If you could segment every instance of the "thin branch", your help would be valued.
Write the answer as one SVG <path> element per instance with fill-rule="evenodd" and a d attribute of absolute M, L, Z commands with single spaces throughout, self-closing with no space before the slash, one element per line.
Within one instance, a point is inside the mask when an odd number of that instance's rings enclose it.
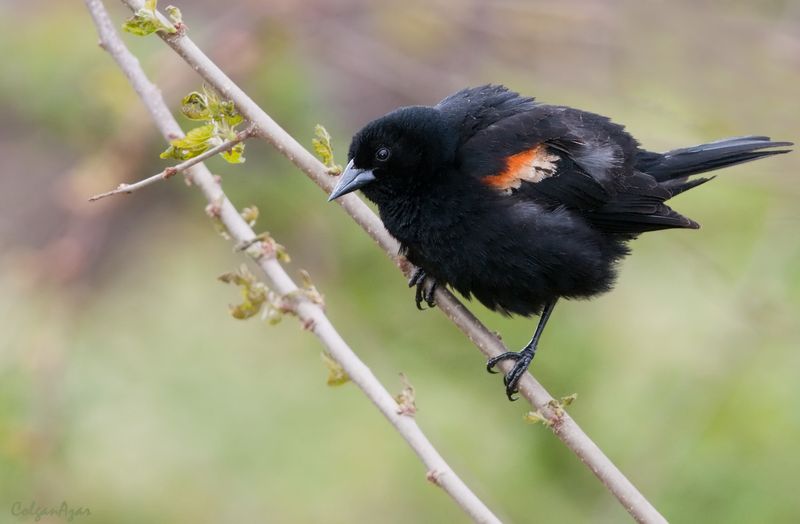
<path fill-rule="evenodd" d="M 611 461 L 566 412 L 552 408 L 555 399 L 527 372 L 519 383 L 520 395 L 524 398 L 549 421 L 551 430 L 599 479 L 637 521 L 649 523 L 665 523 L 665 519 Z M 250 98 L 184 34 L 170 35 L 158 35 L 225 98 L 232 100 L 240 112 L 257 127 L 259 136 L 269 142 L 324 190 L 329 193 L 336 179 L 329 175 L 325 166 L 284 130 Z M 434 294 L 440 310 L 458 326 L 486 357 L 494 357 L 508 350 L 503 343 L 488 329 L 457 299 L 440 285 Z M 406 275 L 410 274 L 412 267 L 403 257 L 398 256 L 399 244 L 385 229 L 379 218 L 353 193 L 336 200 L 349 215 L 379 244 Z M 134 12 L 143 6 L 142 0 L 121 0 Z M 499 366 L 506 373 L 511 369 L 512 363 L 504 360 Z"/>
<path fill-rule="evenodd" d="M 130 194 L 142 188 L 153 184 L 161 180 L 165 180 L 177 174 L 185 171 L 189 168 L 199 163 L 220 153 L 228 151 L 241 142 L 254 135 L 255 131 L 254 127 L 251 127 L 238 133 L 236 138 L 223 143 L 208 150 L 197 156 L 176 165 L 167 168 L 153 176 L 141 180 L 132 184 L 122 183 L 115 189 L 89 197 L 89 201 L 95 201 L 118 194 Z"/>
<path fill-rule="evenodd" d="M 309 300 L 299 298 L 294 311 L 302 323 L 318 337 L 329 353 L 344 369 L 351 379 L 378 408 L 407 442 L 427 468 L 427 477 L 444 490 L 475 522 L 499 524 L 499 520 L 456 474 L 433 446 L 412 417 L 398 413 L 399 405 L 363 362 L 357 357 L 335 329 L 319 305 Z M 139 95 L 166 139 L 184 134 L 167 107 L 157 88 L 147 78 L 138 61 L 124 45 L 116 31 L 101 0 L 85 0 L 100 35 L 101 46 L 109 52 L 124 72 Z M 200 188 L 233 239 L 238 244 L 250 242 L 257 236 L 229 200 L 204 164 L 196 163 L 187 170 L 195 185 Z M 299 289 L 275 258 L 255 249 L 248 252 L 263 272 L 271 288 L 282 296 L 303 297 Z M 263 253 L 253 255 L 256 250 Z"/>

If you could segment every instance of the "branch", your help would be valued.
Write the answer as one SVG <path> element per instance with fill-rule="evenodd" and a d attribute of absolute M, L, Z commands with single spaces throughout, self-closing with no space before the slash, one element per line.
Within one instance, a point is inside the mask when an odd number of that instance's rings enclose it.
<path fill-rule="evenodd" d="M 541 415 L 551 422 L 549 426 L 554 433 L 599 479 L 638 522 L 662 523 L 667 521 L 622 473 L 566 412 L 553 407 L 557 401 L 527 372 L 519 383 L 520 395 L 528 400 Z M 240 112 L 257 127 L 259 136 L 270 143 L 323 189 L 327 193 L 332 189 L 335 179 L 328 174 L 325 166 L 284 130 L 250 98 L 183 33 L 174 35 L 163 35 L 159 33 L 160 37 L 224 97 L 233 101 Z M 484 326 L 465 306 L 443 287 L 438 287 L 435 296 L 438 307 L 478 348 L 488 359 L 508 351 L 499 338 Z M 379 218 L 353 193 L 337 200 L 349 215 L 378 243 L 408 277 L 412 266 L 402 257 L 398 256 L 399 244 L 385 229 Z M 122 0 L 134 12 L 143 6 L 142 0 Z M 506 373 L 511 369 L 512 363 L 504 360 L 499 366 Z"/>
<path fill-rule="evenodd" d="M 139 181 L 132 184 L 122 183 L 113 190 L 98 194 L 89 198 L 89 201 L 96 201 L 110 196 L 123 193 L 130 194 L 142 188 L 153 184 L 161 180 L 165 180 L 177 174 L 185 171 L 196 164 L 214 156 L 219 153 L 228 151 L 234 147 L 239 143 L 254 135 L 255 131 L 254 127 L 251 127 L 238 133 L 235 139 L 223 143 L 208 150 L 197 156 L 187 160 L 174 166 L 169 167 L 157 174 Z"/>
<path fill-rule="evenodd" d="M 341 365 L 352 380 L 378 408 L 407 442 L 427 468 L 427 477 L 440 487 L 476 522 L 499 524 L 499 520 L 456 474 L 433 446 L 412 417 L 400 413 L 398 403 L 381 384 L 369 369 L 355 354 L 335 329 L 319 305 L 303 297 L 302 293 L 273 255 L 268 257 L 262 249 L 248 251 L 267 279 L 272 289 L 280 295 L 298 297 L 293 311 L 302 323 L 318 337 L 332 357 Z M 85 0 L 94 20 L 100 39 L 101 46 L 109 52 L 128 78 L 167 141 L 176 136 L 183 136 L 182 130 L 171 114 L 157 87 L 148 80 L 138 61 L 124 45 L 116 31 L 101 0 Z M 256 235 L 235 208 L 204 164 L 196 163 L 186 169 L 195 185 L 201 190 L 236 244 L 252 243 Z"/>

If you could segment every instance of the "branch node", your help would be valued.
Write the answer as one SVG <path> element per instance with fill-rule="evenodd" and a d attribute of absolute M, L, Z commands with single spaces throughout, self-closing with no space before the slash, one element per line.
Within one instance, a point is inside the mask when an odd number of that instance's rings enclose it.
<path fill-rule="evenodd" d="M 426 480 L 433 484 L 437 486 L 441 486 L 440 479 L 444 472 L 437 470 L 429 470 L 426 474 Z"/>
<path fill-rule="evenodd" d="M 182 22 L 178 22 L 172 25 L 176 30 L 176 32 L 165 35 L 165 38 L 170 39 L 176 39 L 185 36 L 188 30 L 188 26 Z"/>
<path fill-rule="evenodd" d="M 529 412 L 523 416 L 524 420 L 534 424 L 541 423 L 548 427 L 555 432 L 560 429 L 564 421 L 566 412 L 563 408 L 572 404 L 577 398 L 577 392 L 570 395 L 562 397 L 558 400 L 554 399 L 549 400 L 546 405 L 546 409 L 550 414 L 543 413 L 541 409 Z"/>
<path fill-rule="evenodd" d="M 220 202 L 214 202 L 208 204 L 205 208 L 205 212 L 210 218 L 215 219 L 219 219 L 221 216 L 221 206 Z"/>
<path fill-rule="evenodd" d="M 251 239 L 237 243 L 234 247 L 234 251 L 239 252 L 245 251 L 257 243 L 262 241 L 266 239 L 268 235 L 265 233 L 263 233 L 255 236 Z M 262 252 L 258 258 L 266 254 Z"/>

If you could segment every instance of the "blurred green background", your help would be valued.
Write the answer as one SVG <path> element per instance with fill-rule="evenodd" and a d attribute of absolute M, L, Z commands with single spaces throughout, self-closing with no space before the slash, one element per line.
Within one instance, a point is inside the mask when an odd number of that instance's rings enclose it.
<path fill-rule="evenodd" d="M 328 388 L 318 342 L 291 318 L 277 326 L 233 320 L 227 312 L 239 293 L 214 279 L 243 261 L 211 227 L 200 194 L 186 189 L 178 178 L 132 195 L 89 204 L 87 196 L 159 171 L 168 164 L 157 157 L 164 145 L 123 76 L 98 46 L 95 31 L 81 2 L 7 1 L 0 3 L 0 165 L 0 480 L 0 523 L 17 521 L 9 509 L 15 501 L 89 508 L 93 515 L 78 522 L 387 522 L 458 522 L 466 519 L 445 495 L 424 480 L 426 473 L 411 451 L 353 385 Z M 341 162 L 353 131 L 397 105 L 430 104 L 462 86 L 498 82 L 551 103 L 572 105 L 608 115 L 627 127 L 647 147 L 658 151 L 734 135 L 767 134 L 782 140 L 800 140 L 800 6 L 791 0 L 645 3 L 629 0 L 545 2 L 285 1 L 180 4 L 191 35 L 278 122 L 308 146 L 318 121 L 329 127 Z M 675 200 L 674 207 L 703 224 L 703 230 L 650 233 L 635 242 L 615 291 L 594 301 L 560 304 L 546 333 L 533 372 L 554 395 L 579 394 L 570 413 L 665 516 L 676 522 L 799 522 L 800 473 L 800 156 L 796 153 L 727 170 L 714 182 Z M 506 402 L 499 376 L 486 375 L 480 354 L 438 311 L 418 312 L 401 275 L 361 230 L 310 181 L 267 145 L 250 141 L 244 166 L 209 163 L 238 207 L 259 205 L 260 221 L 293 255 L 292 272 L 306 268 L 327 299 L 329 315 L 352 346 L 389 388 L 400 391 L 399 371 L 407 374 L 417 390 L 418 421 L 451 464 L 501 518 L 517 522 L 622 522 L 628 518 L 621 506 L 547 429 L 522 422 L 526 405 Z M 201 86 L 198 77 L 156 37 L 124 37 L 177 111 L 181 96 Z M 513 348 L 527 341 L 536 320 L 502 318 L 471 305 Z M 129 13 L 115 1 L 108 6 L 119 25 Z"/>

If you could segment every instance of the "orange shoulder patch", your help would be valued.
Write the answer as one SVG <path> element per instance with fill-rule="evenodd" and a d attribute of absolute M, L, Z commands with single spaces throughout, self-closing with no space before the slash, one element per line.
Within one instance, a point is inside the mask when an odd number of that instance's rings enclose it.
<path fill-rule="evenodd" d="M 510 156 L 506 158 L 506 164 L 504 170 L 498 174 L 483 177 L 483 183 L 494 188 L 505 191 L 519 188 L 523 181 L 537 183 L 554 175 L 556 171 L 556 163 L 560 157 L 549 152 L 547 146 L 540 144 L 532 148 Z"/>

